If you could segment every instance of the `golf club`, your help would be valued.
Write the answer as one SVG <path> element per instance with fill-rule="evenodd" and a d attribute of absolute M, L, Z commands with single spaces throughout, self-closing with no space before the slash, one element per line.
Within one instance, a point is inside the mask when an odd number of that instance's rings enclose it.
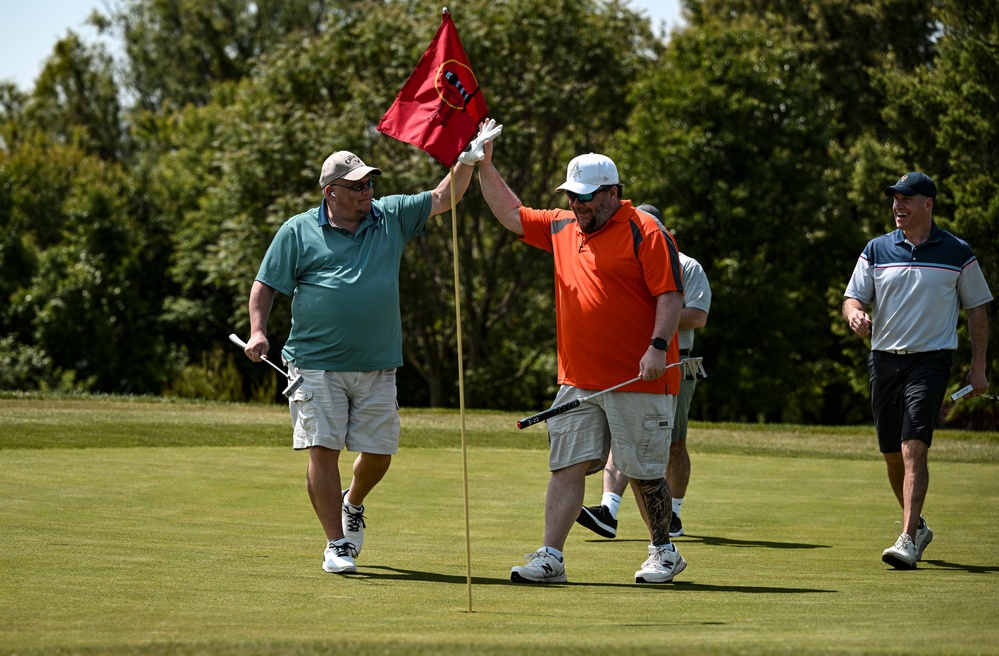
<path fill-rule="evenodd" d="M 265 356 L 261 356 L 261 359 L 281 374 L 288 380 L 288 384 L 283 393 L 284 396 L 290 398 L 293 393 L 303 384 L 304 380 L 301 375 L 293 378 L 290 373 L 286 371 L 272 362 Z M 235 344 L 245 350 L 248 347 L 246 343 L 233 333 L 229 335 L 229 339 Z"/>
<path fill-rule="evenodd" d="M 522 429 L 540 422 L 556 415 L 561 414 L 578 406 L 583 402 L 590 400 L 628 385 L 641 380 L 641 375 L 637 377 L 601 391 L 596 392 L 580 398 L 574 399 L 570 401 L 520 420 L 517 423 L 517 428 Z M 667 365 L 666 369 L 676 366 L 691 364 L 697 364 L 699 367 L 703 357 L 689 358 Z"/>
<path fill-rule="evenodd" d="M 967 385 L 967 386 L 957 391 L 951 395 L 951 400 L 955 401 L 970 393 L 973 389 L 973 385 Z M 999 396 L 990 394 L 980 394 L 979 397 L 988 399 L 994 401 L 999 401 Z"/>

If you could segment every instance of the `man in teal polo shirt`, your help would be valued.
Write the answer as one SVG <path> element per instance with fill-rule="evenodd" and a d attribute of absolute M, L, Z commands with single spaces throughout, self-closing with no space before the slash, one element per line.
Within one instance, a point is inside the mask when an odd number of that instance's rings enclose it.
<path fill-rule="evenodd" d="M 387 472 L 393 454 L 397 453 L 400 426 L 396 393 L 396 368 L 403 364 L 398 280 L 403 250 L 410 240 L 425 233 L 427 219 L 450 209 L 452 178 L 450 172 L 432 191 L 373 199 L 374 178 L 382 173 L 348 151 L 338 151 L 323 163 L 319 182 L 324 197 L 319 205 L 286 221 L 277 232 L 261 264 L 249 297 L 251 331 L 245 354 L 256 362 L 271 349 L 265 330 L 276 292 L 292 297 L 292 326 L 281 356 L 304 382 L 289 401 L 294 432 L 293 448 L 309 450 L 307 486 L 311 501 L 327 538 L 323 567 L 326 572 L 344 573 L 357 571 L 355 561 L 361 550 L 365 525 L 363 500 Z M 353 464 L 353 476 L 348 489 L 341 491 L 339 454 L 345 449 L 359 453 Z M 469 185 L 475 158 L 470 165 L 459 161 L 453 170 L 456 199 L 460 199 Z"/>

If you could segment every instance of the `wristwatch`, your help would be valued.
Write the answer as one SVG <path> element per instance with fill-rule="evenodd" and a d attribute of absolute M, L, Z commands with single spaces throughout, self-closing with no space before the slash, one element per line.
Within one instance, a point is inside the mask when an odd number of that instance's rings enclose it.
<path fill-rule="evenodd" d="M 650 345 L 654 347 L 655 349 L 663 351 L 667 350 L 669 347 L 669 341 L 658 337 L 651 339 Z"/>

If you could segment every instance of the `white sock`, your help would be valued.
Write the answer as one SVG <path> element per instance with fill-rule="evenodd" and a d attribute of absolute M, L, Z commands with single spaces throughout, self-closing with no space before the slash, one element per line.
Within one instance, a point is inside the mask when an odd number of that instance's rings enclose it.
<path fill-rule="evenodd" d="M 563 552 L 559 550 L 545 545 L 544 550 L 551 555 L 555 556 L 559 561 L 563 561 Z"/>
<path fill-rule="evenodd" d="M 672 510 L 675 515 L 679 516 L 681 511 L 681 507 L 684 499 L 681 497 L 672 497 Z"/>
<path fill-rule="evenodd" d="M 608 508 L 612 517 L 616 519 L 617 514 L 619 510 L 621 499 L 620 495 L 610 492 L 604 492 L 601 499 L 601 504 Z"/>

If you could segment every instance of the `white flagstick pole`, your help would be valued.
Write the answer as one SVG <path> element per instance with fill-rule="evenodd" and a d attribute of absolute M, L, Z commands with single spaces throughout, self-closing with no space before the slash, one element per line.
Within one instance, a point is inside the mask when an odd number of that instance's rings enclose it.
<path fill-rule="evenodd" d="M 472 612 L 471 565 L 469 507 L 466 440 L 464 406 L 463 345 L 461 321 L 459 264 L 459 250 L 457 224 L 456 197 L 454 175 L 454 164 L 450 168 L 451 181 L 452 227 L 454 282 L 458 371 L 459 395 L 459 409 L 462 459 L 466 549 L 466 580 L 468 612 Z"/>

